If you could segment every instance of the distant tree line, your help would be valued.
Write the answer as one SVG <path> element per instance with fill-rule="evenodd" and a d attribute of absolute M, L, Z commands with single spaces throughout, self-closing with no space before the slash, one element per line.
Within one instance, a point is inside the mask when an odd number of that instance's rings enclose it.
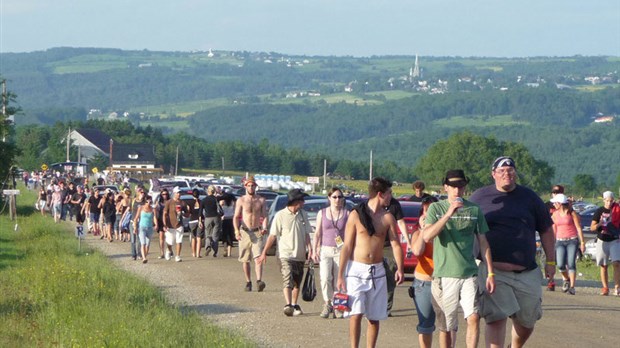
<path fill-rule="evenodd" d="M 38 170 L 41 164 L 65 160 L 65 145 L 60 142 L 66 136 L 68 128 L 96 128 L 108 134 L 116 141 L 122 143 L 149 143 L 154 145 L 157 162 L 168 172 L 175 163 L 177 146 L 179 151 L 179 167 L 187 169 L 215 169 L 222 168 L 222 159 L 227 170 L 318 176 L 323 174 L 324 160 L 327 160 L 327 171 L 334 175 L 356 179 L 368 178 L 370 166 L 367 162 L 334 159 L 326 155 L 307 152 L 298 148 L 287 149 L 263 139 L 258 142 L 227 141 L 219 142 L 208 142 L 203 139 L 183 134 L 163 135 L 160 130 L 149 127 L 136 127 L 126 121 L 112 121 L 93 120 L 86 122 L 58 123 L 52 127 L 31 126 L 16 128 L 20 153 L 16 162 L 26 170 Z M 547 191 L 554 171 L 546 162 L 535 159 L 524 146 L 516 143 L 503 142 L 466 132 L 452 136 L 433 145 L 415 168 L 402 167 L 391 161 L 378 161 L 373 164 L 373 174 L 382 176 L 401 182 L 411 182 L 421 177 L 430 184 L 439 184 L 447 168 L 463 168 L 472 179 L 469 188 L 473 189 L 489 183 L 490 164 L 495 157 L 505 154 L 513 156 L 518 163 L 521 182 L 539 191 Z M 72 145 L 70 156 L 77 156 L 77 149 Z"/>
<path fill-rule="evenodd" d="M 157 162 L 168 173 L 175 164 L 177 147 L 179 151 L 179 167 L 190 169 L 214 169 L 222 168 L 222 159 L 227 170 L 319 176 L 323 174 L 325 160 L 327 160 L 327 172 L 359 179 L 367 176 L 369 172 L 369 163 L 347 160 L 335 160 L 329 157 L 307 152 L 298 148 L 286 149 L 282 146 L 271 144 L 265 139 L 258 142 L 224 141 L 220 142 L 209 142 L 203 139 L 183 134 L 163 135 L 159 129 L 149 127 L 137 127 L 126 121 L 89 120 L 84 122 L 57 123 L 53 126 L 38 126 L 34 125 L 17 127 L 16 137 L 19 149 L 18 164 L 26 170 L 38 170 L 43 163 L 63 162 L 66 158 L 66 143 L 63 143 L 69 129 L 96 128 L 111 136 L 116 142 L 128 144 L 146 143 L 154 145 Z M 387 161 L 383 163 L 374 163 L 375 172 L 398 181 L 411 181 L 416 178 L 410 169 L 397 166 L 393 162 Z M 77 158 L 78 147 L 70 146 L 70 158 Z M 101 167 L 100 162 L 94 165 Z"/>

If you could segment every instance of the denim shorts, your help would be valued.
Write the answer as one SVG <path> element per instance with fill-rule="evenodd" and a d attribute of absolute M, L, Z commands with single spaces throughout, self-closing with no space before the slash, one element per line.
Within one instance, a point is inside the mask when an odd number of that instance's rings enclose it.
<path fill-rule="evenodd" d="M 433 309 L 431 289 L 432 281 L 423 281 L 415 278 L 412 285 L 414 292 L 414 296 L 413 300 L 415 305 L 418 318 L 418 324 L 416 328 L 419 334 L 432 334 L 435 329 L 435 313 Z"/>

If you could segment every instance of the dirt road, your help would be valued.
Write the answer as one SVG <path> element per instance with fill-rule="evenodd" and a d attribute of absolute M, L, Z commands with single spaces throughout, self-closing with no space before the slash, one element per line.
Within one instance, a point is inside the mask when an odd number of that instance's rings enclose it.
<path fill-rule="evenodd" d="M 155 245 L 148 264 L 131 260 L 129 243 L 108 243 L 88 235 L 86 243 L 105 253 L 119 267 L 144 278 L 165 291 L 171 301 L 181 307 L 196 310 L 207 319 L 251 337 L 263 347 L 343 347 L 348 345 L 348 320 L 323 319 L 318 316 L 321 310 L 322 302 L 319 294 L 313 303 L 300 302 L 305 315 L 297 317 L 285 317 L 282 312 L 283 299 L 280 275 L 275 257 L 268 257 L 264 279 L 268 285 L 264 292 L 244 292 L 244 281 L 240 263 L 236 260 L 237 248 L 233 249 L 233 258 L 214 257 L 190 258 L 189 242 L 184 243 L 182 253 L 183 261 L 179 263 L 156 258 L 160 249 Z M 616 347 L 619 335 L 617 321 L 620 314 L 620 297 L 602 297 L 598 295 L 598 284 L 594 282 L 579 282 L 576 297 L 559 292 L 545 292 L 543 301 L 544 315 L 529 342 L 529 347 Z M 417 318 L 413 304 L 407 293 L 410 279 L 396 289 L 394 317 L 382 322 L 378 347 L 418 347 L 416 330 Z M 459 347 L 464 347 L 465 322 L 461 320 L 457 341 Z M 484 325 L 482 325 L 481 337 L 484 337 Z"/>

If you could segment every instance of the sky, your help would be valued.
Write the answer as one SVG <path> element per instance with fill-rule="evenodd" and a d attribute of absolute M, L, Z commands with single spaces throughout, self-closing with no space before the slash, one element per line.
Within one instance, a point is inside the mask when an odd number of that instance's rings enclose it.
<path fill-rule="evenodd" d="M 161 51 L 232 50 L 275 52 L 293 55 L 322 55 L 367 57 L 374 55 L 394 55 L 504 57 L 599 55 L 620 56 L 620 0 L 424 0 L 188 0 L 0 0 L 0 52 L 32 52 L 57 47 L 90 47 Z"/>

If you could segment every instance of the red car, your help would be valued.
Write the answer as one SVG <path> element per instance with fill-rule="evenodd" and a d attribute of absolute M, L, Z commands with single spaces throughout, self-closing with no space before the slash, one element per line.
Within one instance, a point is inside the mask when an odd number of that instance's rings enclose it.
<path fill-rule="evenodd" d="M 421 203 L 408 201 L 399 201 L 400 204 L 403 211 L 407 232 L 411 236 L 419 227 L 418 222 L 420 213 Z M 416 257 L 410 252 L 407 251 L 411 250 L 407 244 L 407 239 L 402 234 L 400 230 L 398 230 L 401 246 L 403 252 L 404 268 L 404 273 L 413 273 L 418 261 Z"/>

